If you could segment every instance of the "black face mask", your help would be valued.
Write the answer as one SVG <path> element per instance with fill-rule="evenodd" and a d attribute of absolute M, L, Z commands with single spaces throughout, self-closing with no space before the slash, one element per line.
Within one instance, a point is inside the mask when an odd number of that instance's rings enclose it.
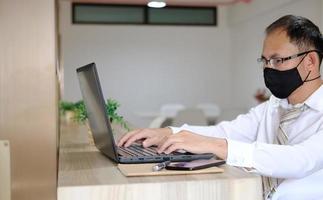
<path fill-rule="evenodd" d="M 297 69 L 299 65 L 302 61 L 304 59 L 302 59 L 299 64 L 295 67 L 291 69 L 283 71 L 281 71 L 271 68 L 267 68 L 267 66 L 264 70 L 264 79 L 266 87 L 270 90 L 272 94 L 278 98 L 282 99 L 287 98 L 291 94 L 298 88 L 306 82 L 308 82 L 319 78 L 320 76 L 310 80 L 307 80 L 308 76 L 310 75 L 311 71 L 309 72 L 304 81 L 302 79 Z"/>

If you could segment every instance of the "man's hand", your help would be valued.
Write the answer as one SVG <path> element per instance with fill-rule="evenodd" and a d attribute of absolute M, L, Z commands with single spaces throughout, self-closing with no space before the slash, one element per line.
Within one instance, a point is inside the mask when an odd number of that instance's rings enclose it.
<path fill-rule="evenodd" d="M 198 154 L 207 153 L 212 153 L 222 159 L 226 159 L 227 155 L 227 141 L 224 139 L 209 137 L 204 136 L 193 133 L 189 131 L 182 131 L 176 134 L 172 134 L 171 129 L 167 128 L 160 128 L 158 129 L 138 129 L 130 132 L 123 136 L 118 143 L 118 147 L 119 146 L 129 147 L 132 143 L 139 140 L 143 140 L 142 144 L 145 148 L 154 145 L 158 145 L 158 152 L 161 153 L 163 152 L 167 154 L 177 150 L 184 150 L 189 152 Z"/>
<path fill-rule="evenodd" d="M 158 152 L 160 153 L 164 152 L 168 154 L 174 151 L 182 149 L 192 153 L 200 154 L 205 153 L 212 153 L 216 155 L 222 159 L 226 159 L 227 155 L 227 142 L 225 139 L 209 137 L 204 136 L 193 133 L 189 131 L 182 131 L 178 133 L 168 136 L 167 139 L 162 142 L 158 147 Z"/>
<path fill-rule="evenodd" d="M 157 145 L 158 146 L 163 141 L 165 141 L 168 136 L 172 135 L 172 132 L 170 128 L 159 128 L 157 129 L 138 129 L 130 132 L 125 135 L 119 140 L 118 145 L 119 146 L 129 147 L 132 143 L 139 140 L 143 140 L 142 144 L 144 147 L 148 147 L 153 145 Z"/>

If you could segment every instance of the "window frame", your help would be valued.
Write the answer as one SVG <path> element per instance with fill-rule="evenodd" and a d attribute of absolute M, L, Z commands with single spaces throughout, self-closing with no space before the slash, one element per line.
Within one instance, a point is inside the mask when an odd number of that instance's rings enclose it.
<path fill-rule="evenodd" d="M 149 10 L 158 9 L 164 9 L 162 8 L 150 8 L 144 5 L 139 5 L 117 4 L 95 3 L 87 3 L 73 2 L 72 5 L 72 13 L 71 11 L 72 23 L 74 25 L 139 25 L 160 26 L 209 26 L 214 27 L 218 26 L 217 19 L 218 21 L 218 12 L 217 7 L 202 7 L 180 6 L 168 6 L 165 8 L 170 9 L 180 9 L 201 10 L 211 10 L 213 13 L 213 23 L 158 23 L 153 23 L 149 21 Z M 76 7 L 78 6 L 92 6 L 113 7 L 123 7 L 132 8 L 130 7 L 142 8 L 143 16 L 143 21 L 142 23 L 132 22 L 103 22 L 99 21 L 95 22 L 95 21 L 91 22 L 85 21 L 80 21 L 76 19 Z"/>

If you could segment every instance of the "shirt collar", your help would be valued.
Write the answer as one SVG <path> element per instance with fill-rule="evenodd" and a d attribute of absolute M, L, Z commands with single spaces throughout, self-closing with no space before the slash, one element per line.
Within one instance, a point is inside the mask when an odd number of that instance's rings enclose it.
<path fill-rule="evenodd" d="M 318 111 L 323 112 L 323 85 L 321 85 L 314 93 L 305 100 L 304 104 L 305 104 L 310 108 Z M 280 106 L 286 109 L 289 109 L 293 107 L 297 107 L 301 105 L 303 105 L 303 103 L 299 104 L 292 106 L 294 105 L 289 104 L 287 99 L 280 99 L 272 95 L 269 100 L 272 105 L 277 108 L 278 107 Z"/>
<path fill-rule="evenodd" d="M 309 106 L 309 107 L 318 111 L 319 111 L 323 112 L 323 85 L 321 85 L 305 102 L 305 104 Z"/>

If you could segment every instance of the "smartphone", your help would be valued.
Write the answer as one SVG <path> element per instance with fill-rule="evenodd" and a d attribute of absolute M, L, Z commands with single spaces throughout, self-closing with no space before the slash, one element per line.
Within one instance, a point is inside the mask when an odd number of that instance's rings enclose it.
<path fill-rule="evenodd" d="M 168 170 L 195 170 L 202 169 L 210 167 L 217 166 L 224 164 L 225 164 L 225 160 L 217 160 L 213 158 L 211 159 L 200 159 L 187 162 L 172 162 L 165 167 Z"/>

